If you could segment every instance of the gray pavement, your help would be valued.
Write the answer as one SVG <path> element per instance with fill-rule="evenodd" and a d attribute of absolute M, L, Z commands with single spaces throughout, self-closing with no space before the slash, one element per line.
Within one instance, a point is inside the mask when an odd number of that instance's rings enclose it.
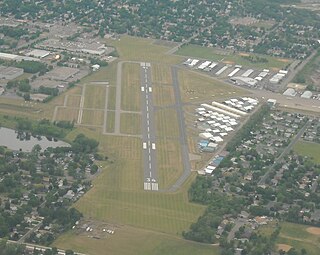
<path fill-rule="evenodd" d="M 143 154 L 144 176 L 144 190 L 150 190 L 157 191 L 159 190 L 157 178 L 156 155 L 156 136 L 154 120 L 154 111 L 152 93 L 151 71 L 151 67 L 150 63 L 140 63 L 141 92 L 142 96 L 141 104 L 142 116 L 142 146 Z"/>
<path fill-rule="evenodd" d="M 176 104 L 176 108 L 178 119 L 179 128 L 180 140 L 181 152 L 183 168 L 183 173 L 172 187 L 171 186 L 167 191 L 174 192 L 181 187 L 180 186 L 187 180 L 191 173 L 191 166 L 189 158 L 188 142 L 187 140 L 186 127 L 183 110 L 183 104 L 181 98 L 180 89 L 178 79 L 178 69 L 176 66 L 172 66 L 171 70 L 172 72 L 172 77 L 174 92 L 175 100 Z"/>

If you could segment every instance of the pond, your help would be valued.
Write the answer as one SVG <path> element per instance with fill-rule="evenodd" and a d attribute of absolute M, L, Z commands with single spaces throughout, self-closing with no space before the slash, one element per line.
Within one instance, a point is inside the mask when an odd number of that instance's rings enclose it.
<path fill-rule="evenodd" d="M 4 146 L 12 150 L 20 150 L 24 152 L 28 152 L 32 151 L 32 148 L 37 144 L 41 146 L 42 151 L 50 147 L 54 148 L 59 147 L 70 147 L 70 144 L 57 140 L 53 138 L 48 138 L 44 136 L 33 136 L 29 133 L 23 132 L 18 132 L 12 129 L 1 127 L 0 130 L 0 146 Z"/>

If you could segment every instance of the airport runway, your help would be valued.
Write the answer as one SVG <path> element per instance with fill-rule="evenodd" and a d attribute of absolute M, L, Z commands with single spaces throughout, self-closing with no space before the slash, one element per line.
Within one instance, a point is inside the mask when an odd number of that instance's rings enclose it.
<path fill-rule="evenodd" d="M 144 176 L 144 190 L 151 190 L 155 191 L 159 190 L 157 178 L 156 159 L 156 138 L 155 131 L 154 114 L 154 110 L 152 96 L 151 68 L 150 63 L 140 63 L 141 71 L 140 69 L 141 85 L 141 90 L 142 98 L 141 102 L 142 122 L 142 146 L 143 154 Z"/>

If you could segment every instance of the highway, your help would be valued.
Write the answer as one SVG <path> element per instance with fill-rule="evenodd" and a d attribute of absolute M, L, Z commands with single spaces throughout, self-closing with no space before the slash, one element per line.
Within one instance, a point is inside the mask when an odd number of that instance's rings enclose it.
<path fill-rule="evenodd" d="M 144 176 L 144 190 L 148 190 L 157 191 L 159 190 L 157 178 L 156 157 L 156 136 L 154 120 L 154 109 L 152 95 L 151 69 L 150 63 L 144 63 L 140 63 L 141 90 L 142 98 L 141 102 L 142 122 L 142 146 L 143 154 Z"/>

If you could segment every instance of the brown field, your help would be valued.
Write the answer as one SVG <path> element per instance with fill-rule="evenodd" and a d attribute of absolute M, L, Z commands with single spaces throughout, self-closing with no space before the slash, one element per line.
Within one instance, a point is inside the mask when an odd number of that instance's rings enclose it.
<path fill-rule="evenodd" d="M 178 122 L 177 118 L 177 114 L 175 109 L 161 109 L 155 112 L 155 113 L 156 135 L 162 137 L 174 137 L 178 138 L 179 136 Z"/>
<path fill-rule="evenodd" d="M 171 86 L 154 86 L 153 89 L 153 97 L 154 101 L 153 101 L 155 106 L 166 106 L 175 104 L 175 101 L 173 87 Z"/>
<path fill-rule="evenodd" d="M 62 120 L 73 121 L 77 121 L 78 117 L 79 110 L 78 109 L 68 108 L 64 108 L 60 107 L 59 109 L 58 107 L 56 119 L 58 121 Z"/>
<path fill-rule="evenodd" d="M 108 110 L 115 110 L 116 93 L 116 87 L 112 87 L 110 86 L 108 90 Z"/>
<path fill-rule="evenodd" d="M 166 84 L 172 84 L 172 82 L 171 69 L 169 65 L 157 64 L 152 64 L 152 81 L 153 83 Z"/>
<path fill-rule="evenodd" d="M 106 129 L 105 131 L 109 133 L 113 133 L 114 132 L 115 124 L 115 112 L 113 111 L 108 111 L 107 114 L 107 122 Z"/>
<path fill-rule="evenodd" d="M 80 124 L 93 125 L 103 125 L 104 117 L 104 111 L 100 110 L 83 110 L 82 123 Z"/>
<path fill-rule="evenodd" d="M 182 164 L 181 153 L 179 141 L 178 139 L 157 139 L 157 161 L 159 180 L 159 185 L 161 189 L 166 188 L 173 184 L 178 178 L 181 174 L 183 169 Z"/>
<path fill-rule="evenodd" d="M 137 64 L 128 63 L 124 63 L 123 65 L 122 76 L 122 82 L 121 103 L 121 108 L 122 110 L 133 111 L 140 111 L 141 104 L 140 97 L 141 99 L 140 78 L 140 66 Z"/>
<path fill-rule="evenodd" d="M 282 250 L 286 252 L 288 252 L 292 247 L 292 246 L 285 244 L 278 244 L 277 246 L 278 250 Z"/>
<path fill-rule="evenodd" d="M 104 109 L 105 107 L 105 94 L 106 94 L 105 90 L 106 88 L 102 86 L 101 86 L 90 85 L 86 86 L 85 94 L 84 105 L 85 108 Z"/>
<path fill-rule="evenodd" d="M 73 107 L 79 107 L 80 105 L 81 95 L 69 95 L 68 97 L 66 106 Z"/>
<path fill-rule="evenodd" d="M 121 133 L 136 135 L 140 134 L 141 132 L 141 115 L 139 114 L 125 113 L 121 113 L 121 122 L 120 129 Z"/>
<path fill-rule="evenodd" d="M 306 229 L 307 232 L 312 234 L 315 235 L 320 235 L 320 228 L 316 227 L 310 227 Z"/>
<path fill-rule="evenodd" d="M 237 87 L 223 83 L 201 74 L 194 72 L 182 70 L 178 74 L 182 100 L 185 102 L 193 101 L 202 102 L 205 100 L 210 100 L 227 98 L 231 96 L 239 96 L 243 95 L 248 94 L 248 92 Z"/>

